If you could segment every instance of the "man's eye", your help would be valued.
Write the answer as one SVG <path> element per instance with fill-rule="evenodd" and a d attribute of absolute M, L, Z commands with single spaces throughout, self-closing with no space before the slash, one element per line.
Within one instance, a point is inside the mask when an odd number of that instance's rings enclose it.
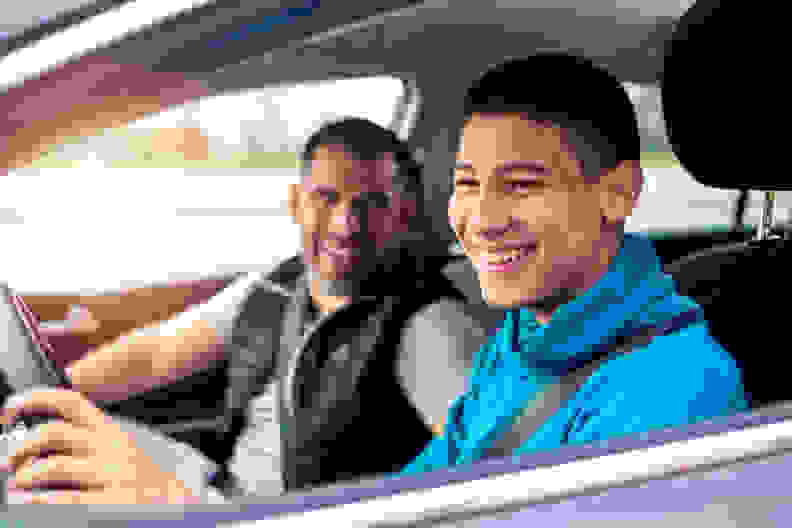
<path fill-rule="evenodd" d="M 336 192 L 330 191 L 317 191 L 316 195 L 321 201 L 329 203 L 334 203 L 338 197 Z"/>

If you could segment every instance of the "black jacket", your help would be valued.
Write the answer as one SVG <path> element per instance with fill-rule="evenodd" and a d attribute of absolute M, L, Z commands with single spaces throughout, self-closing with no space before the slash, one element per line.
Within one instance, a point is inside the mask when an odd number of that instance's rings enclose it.
<path fill-rule="evenodd" d="M 301 258 L 297 256 L 282 263 L 254 289 L 242 307 L 232 332 L 228 392 L 229 439 L 236 440 L 246 425 L 246 407 L 276 377 L 286 381 L 286 389 L 295 398 L 291 407 L 280 397 L 282 471 L 285 491 L 289 491 L 394 472 L 413 459 L 431 438 L 431 433 L 405 393 L 396 375 L 396 354 L 405 323 L 423 307 L 442 299 L 465 300 L 463 296 L 441 272 L 449 257 L 426 259 L 377 275 L 378 295 L 357 301 L 325 317 L 305 339 L 297 336 L 295 318 L 308 300 L 307 280 Z"/>

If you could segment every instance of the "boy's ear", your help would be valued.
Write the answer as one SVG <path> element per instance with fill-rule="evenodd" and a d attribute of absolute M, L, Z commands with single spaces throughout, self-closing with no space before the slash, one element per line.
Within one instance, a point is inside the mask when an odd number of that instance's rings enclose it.
<path fill-rule="evenodd" d="M 623 161 L 618 166 L 603 174 L 599 183 L 600 206 L 603 215 L 608 221 L 613 223 L 624 222 L 632 213 L 641 190 L 643 180 L 639 161 Z"/>

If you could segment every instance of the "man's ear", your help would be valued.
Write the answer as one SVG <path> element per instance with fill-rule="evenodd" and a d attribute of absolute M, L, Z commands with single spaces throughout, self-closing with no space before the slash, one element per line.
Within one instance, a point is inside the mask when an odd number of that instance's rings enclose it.
<path fill-rule="evenodd" d="M 639 161 L 623 161 L 616 167 L 604 173 L 598 184 L 601 210 L 603 215 L 609 223 L 616 223 L 623 222 L 632 214 L 642 187 L 643 179 Z"/>
<path fill-rule="evenodd" d="M 289 213 L 295 223 L 299 223 L 300 217 L 299 211 L 300 209 L 300 198 L 302 182 L 298 183 L 293 183 L 289 184 L 289 188 L 288 205 Z"/>

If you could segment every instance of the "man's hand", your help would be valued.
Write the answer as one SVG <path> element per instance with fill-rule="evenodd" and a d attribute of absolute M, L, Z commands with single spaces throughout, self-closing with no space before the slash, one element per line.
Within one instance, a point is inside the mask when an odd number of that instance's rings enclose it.
<path fill-rule="evenodd" d="M 133 439 L 92 403 L 77 392 L 54 389 L 40 389 L 9 398 L 0 420 L 3 424 L 11 424 L 21 414 L 36 414 L 57 415 L 63 419 L 46 423 L 36 428 L 25 442 L 8 460 L 4 468 L 15 475 L 8 482 L 9 502 L 77 504 L 182 504 L 199 502 L 177 477 L 165 472 L 134 444 Z M 69 489 L 32 493 L 38 489 L 68 485 Z"/>
<path fill-rule="evenodd" d="M 70 307 L 70 310 L 65 320 L 56 322 L 44 322 L 39 325 L 39 330 L 45 337 L 57 337 L 63 335 L 74 335 L 89 334 L 97 331 L 100 325 L 100 323 L 91 311 L 84 307 L 75 305 Z"/>

